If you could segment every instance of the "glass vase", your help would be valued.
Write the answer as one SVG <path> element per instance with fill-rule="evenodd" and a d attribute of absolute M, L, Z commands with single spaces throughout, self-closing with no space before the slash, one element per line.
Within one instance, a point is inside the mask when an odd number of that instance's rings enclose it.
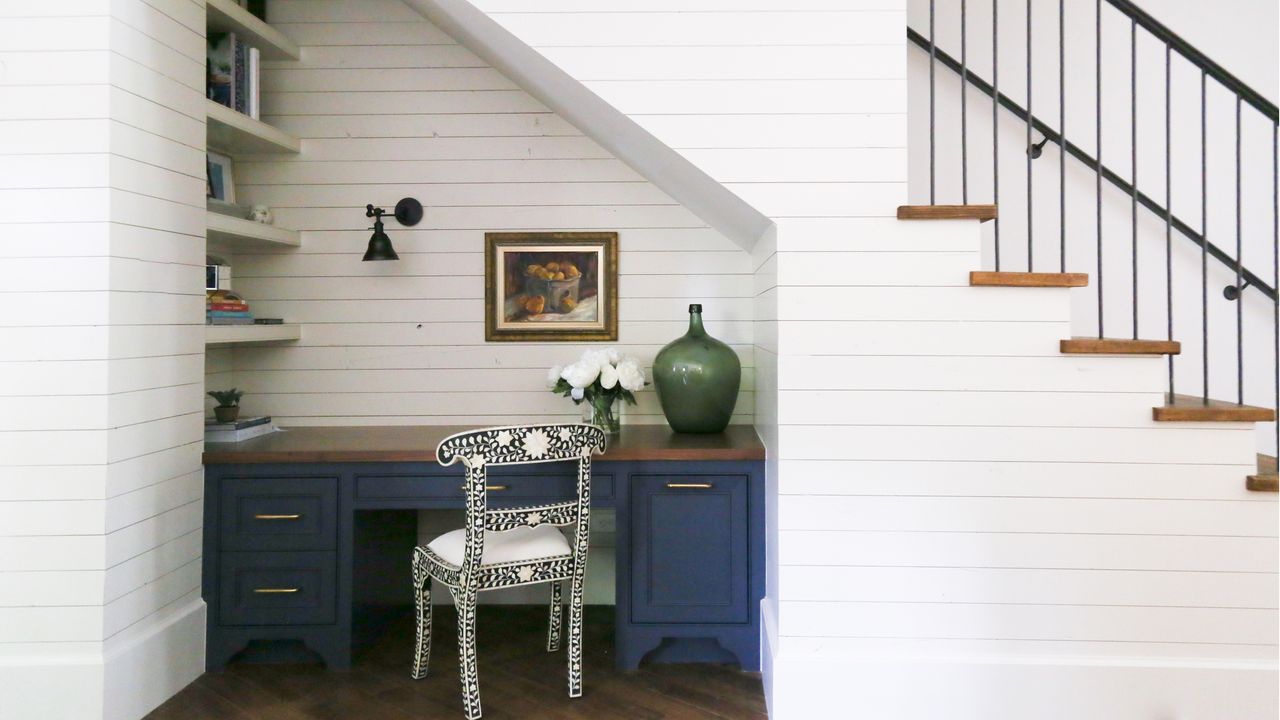
<path fill-rule="evenodd" d="M 604 430 L 607 434 L 616 434 L 620 432 L 619 404 L 619 397 L 597 396 L 581 403 L 583 421 L 597 426 Z"/>

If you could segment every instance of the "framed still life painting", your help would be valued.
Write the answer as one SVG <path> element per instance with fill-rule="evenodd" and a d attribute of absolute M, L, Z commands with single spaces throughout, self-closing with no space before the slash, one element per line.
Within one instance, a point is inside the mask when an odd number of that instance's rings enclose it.
<path fill-rule="evenodd" d="M 614 232 L 521 232 L 517 233 L 486 233 L 486 303 L 486 341 L 613 341 L 617 339 L 617 254 L 618 234 Z"/>

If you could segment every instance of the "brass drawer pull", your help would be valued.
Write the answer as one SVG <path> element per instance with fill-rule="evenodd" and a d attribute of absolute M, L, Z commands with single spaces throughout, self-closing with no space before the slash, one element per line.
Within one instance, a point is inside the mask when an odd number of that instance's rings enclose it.
<path fill-rule="evenodd" d="M 302 514 L 254 514 L 254 520 L 297 520 L 301 518 Z"/>
<path fill-rule="evenodd" d="M 713 485 L 710 483 L 666 483 L 666 487 L 670 489 L 712 489 Z"/>
<path fill-rule="evenodd" d="M 256 588 L 252 591 L 257 594 L 290 594 L 299 592 L 299 588 Z"/>
<path fill-rule="evenodd" d="M 504 491 L 509 489 L 509 486 L 505 485 L 486 485 L 486 491 Z M 467 489 L 467 485 L 464 484 L 459 486 L 459 489 L 464 491 Z"/>

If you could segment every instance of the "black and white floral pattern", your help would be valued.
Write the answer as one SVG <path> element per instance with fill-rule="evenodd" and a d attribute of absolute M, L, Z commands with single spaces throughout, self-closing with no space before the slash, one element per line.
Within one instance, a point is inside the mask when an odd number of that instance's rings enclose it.
<path fill-rule="evenodd" d="M 443 440 L 437 449 L 437 461 L 446 466 L 460 461 L 466 469 L 466 516 L 464 556 L 461 565 L 453 565 L 425 546 L 417 547 L 413 555 L 412 574 L 418 623 L 412 677 L 419 680 L 427 675 L 430 647 L 431 619 L 430 595 L 433 579 L 451 589 L 458 611 L 460 669 L 466 720 L 477 720 L 481 715 L 475 638 L 476 601 L 479 591 L 538 583 L 552 584 L 547 647 L 549 652 L 559 649 L 561 625 L 561 581 L 570 580 L 569 614 L 568 687 L 570 697 L 582 695 L 582 652 L 583 586 L 588 547 L 591 455 L 604 452 L 606 435 L 599 427 L 586 424 L 557 424 L 489 428 L 457 434 Z M 578 460 L 577 501 L 547 505 L 489 510 L 487 506 L 487 467 L 560 461 Z M 570 554 L 499 564 L 483 564 L 484 532 L 542 525 L 575 526 Z"/>

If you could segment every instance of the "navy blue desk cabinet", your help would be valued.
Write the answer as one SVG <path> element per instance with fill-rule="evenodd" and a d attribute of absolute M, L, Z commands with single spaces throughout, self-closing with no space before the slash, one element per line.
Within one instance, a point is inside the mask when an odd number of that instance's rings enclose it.
<path fill-rule="evenodd" d="M 434 463 L 434 449 L 442 438 L 467 427 L 301 427 L 236 444 L 209 444 L 206 449 L 203 593 L 208 606 L 207 669 L 216 671 L 250 645 L 263 641 L 300 641 L 335 671 L 350 667 L 357 618 L 365 608 L 410 607 L 409 558 L 417 539 L 414 509 L 462 507 L 461 469 Z M 759 604 L 764 592 L 764 449 L 751 426 L 733 426 L 717 435 L 679 435 L 662 426 L 628 426 L 593 463 L 593 506 L 617 509 L 615 658 L 619 669 L 633 669 L 645 662 L 737 662 L 745 670 L 759 670 Z M 491 504 L 519 505 L 550 502 L 572 495 L 573 462 L 490 470 Z M 413 638 L 405 637 L 407 665 Z"/>

